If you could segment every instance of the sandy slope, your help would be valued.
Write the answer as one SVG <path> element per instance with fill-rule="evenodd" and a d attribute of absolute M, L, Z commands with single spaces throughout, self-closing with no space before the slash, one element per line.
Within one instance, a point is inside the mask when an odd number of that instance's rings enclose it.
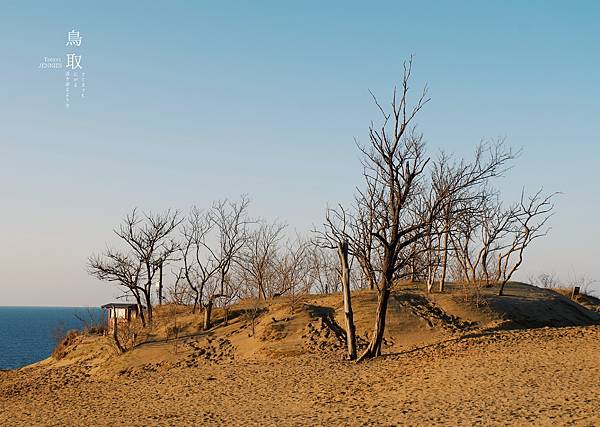
<path fill-rule="evenodd" d="M 87 378 L 84 369 L 59 368 L 48 371 L 41 367 L 33 368 L 26 377 L 13 372 L 1 374 L 0 425 L 109 425 L 125 420 L 127 425 L 220 424 L 312 425 L 317 424 L 471 424 L 555 424 L 598 425 L 600 421 L 600 327 L 587 327 L 505 332 L 434 346 L 407 354 L 389 356 L 373 362 L 356 365 L 321 357 L 298 356 L 268 361 L 243 361 L 227 363 L 204 362 L 194 368 L 173 368 L 166 364 L 150 366 L 114 380 Z"/>
<path fill-rule="evenodd" d="M 337 296 L 310 299 L 292 316 L 284 306 L 272 307 L 260 320 L 255 337 L 249 337 L 247 324 L 241 316 L 225 327 L 216 327 L 209 335 L 197 334 L 181 340 L 146 344 L 125 355 L 115 356 L 108 339 L 82 338 L 66 359 L 56 362 L 51 360 L 14 372 L 0 372 L 0 425 L 193 425 L 210 424 L 233 425 L 435 425 L 504 425 L 508 424 L 563 425 L 600 425 L 600 325 L 498 331 L 498 312 L 473 308 L 442 296 L 426 300 L 413 291 L 400 294 L 391 307 L 386 350 L 388 355 L 373 361 L 359 364 L 342 361 L 335 331 L 327 325 L 339 316 Z M 551 304 L 552 295 L 516 287 L 514 291 L 513 318 L 526 321 L 572 322 L 583 313 L 561 300 Z M 371 296 L 361 293 L 356 299 L 358 331 L 367 326 Z M 531 308 L 530 299 L 543 299 L 539 312 L 521 312 L 514 304 Z M 181 317 L 180 323 L 195 325 L 196 319 Z M 499 317 L 511 317 L 507 311 Z"/>

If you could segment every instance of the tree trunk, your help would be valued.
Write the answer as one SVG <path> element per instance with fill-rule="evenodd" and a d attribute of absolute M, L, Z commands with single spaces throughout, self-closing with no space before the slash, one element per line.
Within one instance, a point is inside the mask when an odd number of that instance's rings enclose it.
<path fill-rule="evenodd" d="M 193 308 L 192 313 L 196 313 L 196 312 L 198 305 L 199 299 L 199 295 L 200 295 L 198 290 L 196 289 L 198 288 L 194 288 L 195 295 Z"/>
<path fill-rule="evenodd" d="M 449 231 L 447 227 L 444 234 L 442 250 L 443 251 L 442 258 L 442 268 L 439 283 L 439 291 L 442 292 L 444 291 L 447 269 L 448 246 L 448 239 Z"/>
<path fill-rule="evenodd" d="M 497 279 L 499 282 L 502 276 L 502 256 L 500 253 L 498 256 L 498 264 L 496 276 L 497 276 Z"/>
<path fill-rule="evenodd" d="M 267 301 L 267 297 L 264 284 L 262 280 L 261 280 L 259 284 L 259 293 L 258 297 L 259 301 L 262 295 L 263 300 Z"/>
<path fill-rule="evenodd" d="M 434 283 L 434 276 L 433 269 L 432 267 L 428 267 L 427 282 L 426 281 L 427 288 L 427 292 L 430 293 L 432 291 Z"/>
<path fill-rule="evenodd" d="M 159 305 L 162 305 L 163 299 L 163 265 L 162 261 L 159 265 L 159 282 L 158 293 Z"/>
<path fill-rule="evenodd" d="M 117 347 L 119 351 L 119 352 L 123 353 L 125 350 L 122 346 L 119 340 L 118 333 L 118 320 L 115 316 L 113 319 L 113 338 Z"/>
<path fill-rule="evenodd" d="M 427 291 L 429 294 L 432 290 L 434 285 L 435 279 L 434 257 L 433 252 L 434 252 L 433 245 L 433 238 L 431 234 L 431 224 L 427 229 L 427 231 L 425 235 L 427 244 L 426 253 L 427 253 L 426 264 L 427 271 L 426 282 Z"/>
<path fill-rule="evenodd" d="M 134 295 L 136 302 L 138 313 L 138 315 L 144 328 L 146 325 L 146 321 L 143 308 L 142 302 L 138 292 L 137 291 Z"/>
<path fill-rule="evenodd" d="M 203 330 L 206 330 L 210 329 L 211 325 L 211 316 L 213 303 L 213 299 L 211 297 L 205 307 L 204 315 Z"/>
<path fill-rule="evenodd" d="M 353 319 L 353 314 L 351 302 L 350 283 L 350 271 L 348 261 L 348 241 L 338 242 L 338 254 L 340 262 L 342 285 L 343 290 L 344 308 L 346 323 L 346 337 L 348 352 L 348 356 L 350 360 L 356 359 L 356 346 L 355 327 Z"/>
<path fill-rule="evenodd" d="M 152 324 L 153 314 L 151 298 L 151 289 L 149 286 L 148 289 L 144 291 L 144 295 L 146 300 L 147 310 L 147 316 L 148 324 Z"/>
<path fill-rule="evenodd" d="M 201 282 L 200 286 L 198 290 L 199 295 L 198 296 L 198 303 L 200 304 L 201 310 L 202 308 L 203 293 L 204 291 L 205 282 Z"/>
<path fill-rule="evenodd" d="M 490 282 L 488 267 L 488 252 L 484 251 L 482 255 L 482 267 L 484 276 L 485 284 L 489 286 Z"/>
<path fill-rule="evenodd" d="M 387 308 L 390 293 L 391 283 L 391 279 L 386 279 L 386 282 L 379 293 L 375 325 L 371 341 L 364 353 L 360 356 L 359 361 L 369 358 L 378 357 L 381 353 L 381 347 L 384 333 Z"/>
<path fill-rule="evenodd" d="M 369 290 L 374 290 L 375 288 L 375 283 L 373 279 L 373 277 L 369 269 L 362 263 L 360 263 L 360 259 L 359 258 L 359 263 L 361 268 L 363 272 L 363 276 L 367 279 Z"/>
<path fill-rule="evenodd" d="M 506 285 L 507 281 L 503 280 L 500 287 L 498 295 L 501 296 L 505 295 L 503 294 L 505 285 Z"/>
<path fill-rule="evenodd" d="M 416 251 L 417 251 L 416 247 L 416 243 L 415 242 L 412 246 L 411 254 L 410 269 L 410 277 L 411 283 L 417 282 L 416 281 L 417 277 L 416 272 Z"/>

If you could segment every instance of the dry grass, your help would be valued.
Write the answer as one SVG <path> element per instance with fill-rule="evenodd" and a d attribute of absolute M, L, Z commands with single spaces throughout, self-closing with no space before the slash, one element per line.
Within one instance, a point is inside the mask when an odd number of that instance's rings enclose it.
<path fill-rule="evenodd" d="M 63 359 L 72 349 L 73 344 L 75 344 L 76 340 L 80 336 L 80 332 L 73 330 L 69 330 L 66 334 L 62 340 L 57 344 L 52 353 L 52 357 L 57 360 Z"/>
<path fill-rule="evenodd" d="M 572 297 L 573 288 L 565 288 L 557 287 L 555 288 L 551 288 L 550 290 L 570 299 L 593 311 L 600 312 L 600 299 L 591 294 L 591 292 L 581 291 L 576 296 Z"/>

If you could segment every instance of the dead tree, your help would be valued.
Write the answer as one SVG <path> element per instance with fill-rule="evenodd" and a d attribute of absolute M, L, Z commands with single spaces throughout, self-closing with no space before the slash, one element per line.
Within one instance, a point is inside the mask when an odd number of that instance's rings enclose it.
<path fill-rule="evenodd" d="M 353 319 L 353 314 L 351 301 L 350 284 L 350 269 L 348 261 L 348 241 L 338 242 L 338 254 L 341 272 L 340 276 L 342 284 L 344 305 L 344 309 L 346 324 L 346 339 L 349 359 L 352 360 L 356 359 L 356 342 L 355 325 Z"/>
<path fill-rule="evenodd" d="M 207 330 L 211 328 L 212 309 L 214 304 L 214 301 L 217 296 L 218 295 L 211 295 L 208 300 L 204 307 L 204 311 L 203 330 Z"/>
<path fill-rule="evenodd" d="M 158 263 L 159 273 L 158 292 L 157 290 L 158 297 L 158 301 L 159 305 L 163 305 L 163 280 L 164 264 L 164 260 L 160 260 L 159 265 Z"/>
<path fill-rule="evenodd" d="M 341 208 L 327 211 L 325 235 L 330 239 L 349 242 L 350 253 L 357 258 L 368 275 L 372 278 L 378 293 L 378 300 L 371 342 L 358 360 L 379 356 L 381 350 L 388 302 L 394 280 L 408 265 L 410 261 L 406 251 L 414 242 L 422 238 L 427 226 L 432 222 L 431 215 L 423 215 L 415 211 L 425 176 L 424 172 L 429 160 L 425 155 L 423 138 L 411 126 L 413 119 L 428 101 L 426 90 L 424 90 L 413 107 L 408 106 L 409 83 L 412 69 L 412 59 L 405 64 L 400 94 L 394 89 L 390 112 L 386 112 L 375 99 L 377 105 L 383 117 L 382 125 L 377 129 L 372 123 L 369 130 L 369 145 L 358 147 L 363 155 L 364 188 L 358 190 L 355 200 L 354 214 Z"/>
<path fill-rule="evenodd" d="M 498 254 L 498 271 L 497 275 L 500 282 L 499 295 L 502 296 L 504 291 L 505 286 L 510 280 L 512 276 L 522 264 L 524 251 L 535 239 L 547 235 L 549 228 L 546 227 L 547 221 L 551 218 L 554 207 L 553 199 L 557 192 L 544 196 L 541 190 L 531 196 L 526 197 L 523 189 L 519 205 L 515 211 L 513 222 L 514 226 L 511 231 L 512 241 L 509 247 L 502 253 Z M 511 261 L 514 256 L 516 261 Z"/>
<path fill-rule="evenodd" d="M 481 203 L 468 214 L 459 215 L 456 228 L 450 235 L 456 261 L 460 265 L 464 279 L 471 283 L 499 284 L 499 295 L 502 295 L 506 284 L 521 265 L 526 248 L 534 240 L 547 234 L 548 229 L 544 228 L 551 216 L 554 206 L 552 199 L 557 193 L 543 196 L 541 190 L 529 198 L 522 193 L 520 202 L 505 209 L 496 191 L 481 192 Z"/>
<path fill-rule="evenodd" d="M 153 280 L 161 265 L 178 247 L 170 235 L 181 222 L 178 212 L 169 210 L 160 214 L 138 214 L 135 208 L 131 214 L 127 215 L 123 223 L 114 232 L 131 250 L 132 254 L 143 267 L 143 293 L 146 305 L 148 322 L 152 322 L 152 288 Z"/>
<path fill-rule="evenodd" d="M 145 327 L 146 321 L 144 314 L 142 301 L 144 290 L 142 280 L 143 270 L 143 266 L 139 259 L 111 249 L 107 249 L 102 255 L 92 255 L 88 260 L 88 273 L 99 280 L 116 283 L 125 289 L 127 295 L 133 296 L 137 304 L 141 322 Z"/>
<path fill-rule="evenodd" d="M 277 259 L 280 249 L 279 245 L 286 227 L 286 224 L 276 223 L 261 222 L 256 230 L 250 232 L 239 255 L 236 259 L 237 266 L 245 283 L 255 290 L 257 298 L 265 300 L 272 297 L 277 278 Z"/>
<path fill-rule="evenodd" d="M 243 194 L 238 202 L 226 200 L 215 202 L 208 212 L 208 219 L 215 227 L 215 248 L 212 252 L 216 261 L 216 272 L 214 276 L 214 290 L 208 293 L 205 308 L 206 309 L 204 327 L 210 328 L 212 309 L 217 298 L 223 298 L 224 309 L 237 295 L 238 286 L 229 282 L 231 270 L 236 263 L 248 236 L 248 227 L 252 222 L 248 217 L 247 211 L 249 204 L 249 198 Z"/>
<path fill-rule="evenodd" d="M 193 307 L 192 312 L 195 313 L 198 306 L 202 304 L 205 289 L 207 285 L 217 274 L 220 267 L 220 263 L 217 255 L 210 239 L 215 237 L 211 233 L 216 229 L 215 225 L 210 215 L 202 211 L 196 207 L 192 207 L 189 216 L 181 228 L 183 242 L 180 246 L 181 259 L 182 263 L 182 274 L 188 286 L 194 294 Z"/>
<path fill-rule="evenodd" d="M 388 300 L 395 281 L 414 275 L 414 257 L 418 255 L 418 248 L 431 248 L 425 242 L 427 238 L 439 239 L 445 229 L 444 212 L 454 212 L 460 200 L 469 197 L 473 188 L 501 170 L 505 155 L 504 151 L 500 150 L 500 155 L 487 162 L 471 162 L 464 161 L 453 163 L 443 157 L 433 162 L 430 175 L 428 168 L 430 161 L 426 154 L 422 135 L 418 133 L 413 125 L 413 119 L 428 101 L 426 88 L 412 107 L 408 107 L 408 96 L 412 67 L 412 59 L 405 64 L 400 92 L 394 90 L 389 112 L 374 99 L 383 119 L 379 128 L 372 124 L 369 129 L 369 144 L 358 147 L 363 155 L 363 168 L 364 186 L 357 190 L 353 209 L 328 209 L 324 234 L 325 239 L 339 241 L 348 240 L 350 252 L 361 264 L 365 273 L 375 285 L 378 295 L 374 326 L 371 341 L 359 360 L 380 356 L 383 338 Z M 445 176 L 445 171 L 453 171 L 450 176 Z"/>
<path fill-rule="evenodd" d="M 154 271 L 158 270 L 157 293 L 159 305 L 162 305 L 164 298 L 164 270 L 168 263 L 172 261 L 177 261 L 179 260 L 176 254 L 179 247 L 175 242 L 171 240 L 169 245 L 164 245 L 161 249 L 153 267 Z"/>
<path fill-rule="evenodd" d="M 193 296 L 191 295 L 191 291 L 188 286 L 184 281 L 184 275 L 183 268 L 180 268 L 172 272 L 174 279 L 171 286 L 167 288 L 167 300 L 171 303 L 179 306 L 190 305 L 193 300 Z"/>
<path fill-rule="evenodd" d="M 219 293 L 223 295 L 226 278 L 232 266 L 236 261 L 248 237 L 248 226 L 253 222 L 248 218 L 247 211 L 249 200 L 246 195 L 242 195 L 239 202 L 225 200 L 214 203 L 209 213 L 210 219 L 215 226 L 218 234 L 218 248 L 215 252 L 219 266 L 218 271 Z"/>
<path fill-rule="evenodd" d="M 473 160 L 452 161 L 451 157 L 443 153 L 436 162 L 432 179 L 432 185 L 436 195 L 435 200 L 444 200 L 442 211 L 438 222 L 440 235 L 438 240 L 439 266 L 441 270 L 439 280 L 439 291 L 443 291 L 447 273 L 448 258 L 450 249 L 450 237 L 457 225 L 458 218 L 465 217 L 471 217 L 477 214 L 490 196 L 489 188 L 491 180 L 502 176 L 510 167 L 510 162 L 520 154 L 507 147 L 504 140 L 495 141 L 485 141 L 477 145 Z"/>
<path fill-rule="evenodd" d="M 293 240 L 289 239 L 282 248 L 277 264 L 278 284 L 277 290 L 273 296 L 287 296 L 289 300 L 290 308 L 293 314 L 300 296 L 309 292 L 313 284 L 312 280 L 313 274 L 312 270 L 313 266 L 310 263 L 310 245 L 307 240 L 299 236 Z"/>
<path fill-rule="evenodd" d="M 316 242 L 312 242 L 309 246 L 308 262 L 310 263 L 310 270 L 312 274 L 312 283 L 311 292 L 326 294 L 337 292 L 340 290 L 339 278 L 341 273 L 338 267 L 339 263 L 332 250 L 319 246 Z"/>

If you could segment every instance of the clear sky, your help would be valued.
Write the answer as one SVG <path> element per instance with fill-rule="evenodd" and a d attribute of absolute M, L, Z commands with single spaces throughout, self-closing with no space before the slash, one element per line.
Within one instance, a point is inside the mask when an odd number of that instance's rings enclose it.
<path fill-rule="evenodd" d="M 415 54 L 415 89 L 428 82 L 432 99 L 418 120 L 433 153 L 441 147 L 465 156 L 481 138 L 502 137 L 524 152 L 510 176 L 501 182 L 507 198 L 517 197 L 521 187 L 562 191 L 550 236 L 534 245 L 518 278 L 551 271 L 565 280 L 575 272 L 600 279 L 598 162 L 600 158 L 600 2 L 505 1 L 407 2 L 199 2 L 4 1 L 0 11 L 0 217 L 0 305 L 98 305 L 118 295 L 113 286 L 89 278 L 84 270 L 88 255 L 114 240 L 111 230 L 132 207 L 154 210 L 208 206 L 213 199 L 250 194 L 253 215 L 285 220 L 300 233 L 321 222 L 326 204 L 348 201 L 361 174 L 353 138 L 365 140 L 370 120 L 379 118 L 369 96 L 369 88 L 384 101 L 400 76 L 402 61 Z M 66 57 L 67 31 L 80 30 L 82 45 L 77 49 L 86 75 L 86 97 L 65 108 L 65 71 L 38 69 L 45 57 Z"/>

